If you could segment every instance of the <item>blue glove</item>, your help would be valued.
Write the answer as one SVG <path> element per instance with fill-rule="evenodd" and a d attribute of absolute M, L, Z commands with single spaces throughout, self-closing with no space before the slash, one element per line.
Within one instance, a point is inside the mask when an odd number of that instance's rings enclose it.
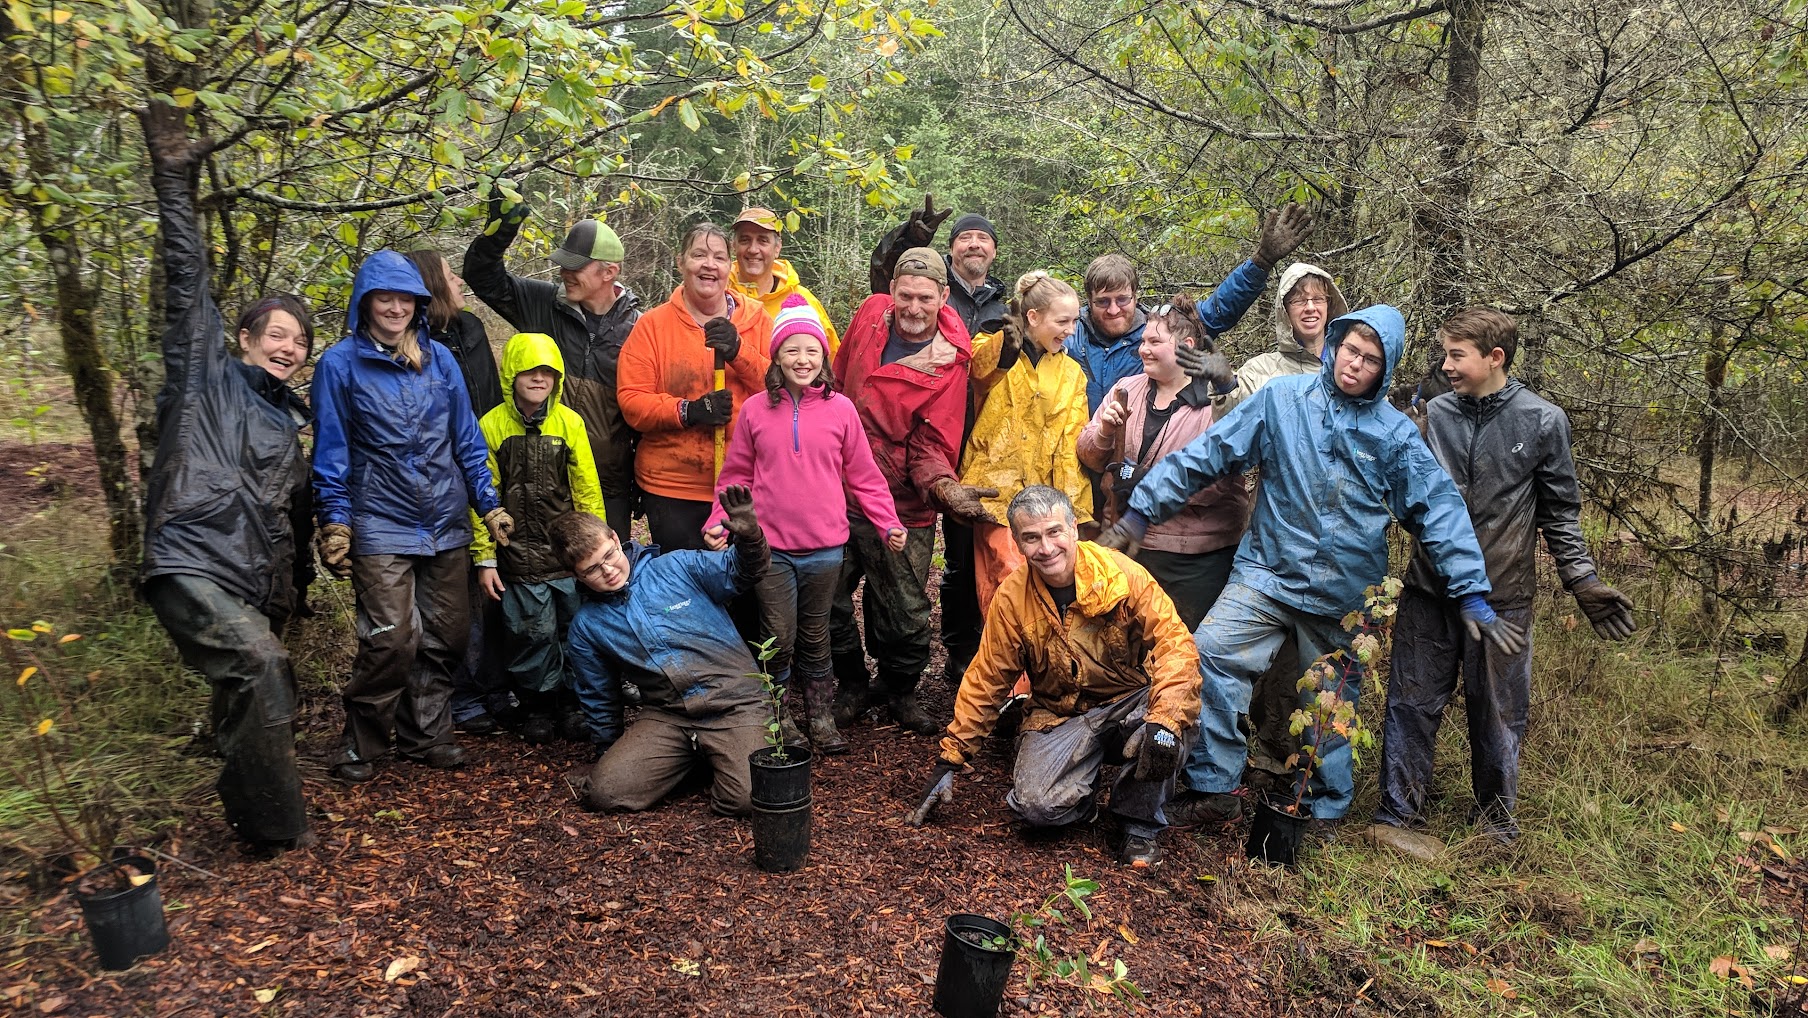
<path fill-rule="evenodd" d="M 1149 525 L 1148 519 L 1139 512 L 1133 509 L 1125 511 L 1124 515 L 1098 537 L 1095 543 L 1101 546 L 1117 550 L 1130 557 L 1134 558 L 1140 548 Z"/>
<path fill-rule="evenodd" d="M 1524 631 L 1510 621 L 1500 618 L 1482 594 L 1469 594 L 1459 598 L 1459 610 L 1470 640 L 1479 641 L 1485 637 L 1496 648 L 1506 654 L 1515 655 L 1523 651 L 1528 644 Z"/>

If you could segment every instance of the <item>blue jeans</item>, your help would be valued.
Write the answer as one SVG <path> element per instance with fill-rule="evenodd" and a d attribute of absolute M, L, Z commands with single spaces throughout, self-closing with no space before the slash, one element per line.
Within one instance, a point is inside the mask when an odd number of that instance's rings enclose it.
<path fill-rule="evenodd" d="M 1349 648 L 1351 635 L 1342 628 L 1341 619 L 1320 616 L 1284 605 L 1233 578 L 1194 632 L 1202 676 L 1201 737 L 1190 756 L 1182 777 L 1187 786 L 1199 792 L 1228 793 L 1238 788 L 1248 759 L 1247 742 L 1238 725 L 1238 718 L 1249 711 L 1253 684 L 1269 667 L 1290 634 L 1297 640 L 1301 662 L 1308 665 L 1322 655 Z M 1319 748 L 1322 760 L 1314 773 L 1305 797 L 1315 818 L 1340 818 L 1349 810 L 1353 796 L 1351 750 L 1346 739 L 1326 732 Z M 1359 694 L 1362 671 L 1352 658 L 1344 696 L 1354 704 Z M 1316 690 L 1299 694 L 1301 707 L 1316 699 Z M 1314 733 L 1308 728 L 1301 740 L 1309 745 Z"/>
<path fill-rule="evenodd" d="M 803 679 L 824 677 L 832 672 L 829 631 L 829 617 L 843 567 L 843 547 L 837 547 L 793 553 L 772 548 L 769 568 L 757 587 L 764 635 L 774 638 L 774 654 L 766 666 L 776 685 L 786 685 L 794 668 Z"/>
<path fill-rule="evenodd" d="M 1486 643 L 1468 638 L 1454 603 L 1408 587 L 1399 598 L 1392 650 L 1381 760 L 1381 798 L 1375 821 L 1399 827 L 1423 827 L 1437 733 L 1461 675 L 1469 735 L 1472 783 L 1476 802 L 1472 819 L 1485 831 L 1510 839 L 1517 835 L 1515 811 L 1520 750 L 1529 714 L 1532 651 L 1529 644 L 1520 654 L 1508 655 Z M 1501 617 L 1530 630 L 1532 610 L 1526 608 L 1496 610 Z"/>

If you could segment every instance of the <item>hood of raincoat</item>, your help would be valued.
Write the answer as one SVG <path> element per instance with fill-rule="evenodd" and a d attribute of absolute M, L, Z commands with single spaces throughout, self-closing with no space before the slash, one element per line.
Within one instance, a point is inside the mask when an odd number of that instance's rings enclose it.
<path fill-rule="evenodd" d="M 518 420 L 523 417 L 515 401 L 514 381 L 517 375 L 541 367 L 551 367 L 558 375 L 546 404 L 546 416 L 551 417 L 552 408 L 559 405 L 564 386 L 564 364 L 561 352 L 551 336 L 541 333 L 519 333 L 512 337 L 505 348 L 501 371 L 501 378 L 505 395 L 505 404 Z"/>
<path fill-rule="evenodd" d="M 385 249 L 374 253 L 361 264 L 354 278 L 351 300 L 347 312 L 347 334 L 353 336 L 360 335 L 363 315 L 362 302 L 369 293 L 382 290 L 406 293 L 419 297 L 414 325 L 421 340 L 427 339 L 431 331 L 427 316 L 427 307 L 432 297 L 417 269 L 409 259 L 396 251 Z M 423 351 L 427 344 L 422 342 Z"/>
<path fill-rule="evenodd" d="M 1377 304 L 1338 317 L 1327 326 L 1324 358 L 1319 377 L 1329 392 L 1360 405 L 1373 404 L 1389 390 L 1392 375 L 1404 353 L 1404 318 L 1398 310 L 1389 305 Z M 1364 396 L 1353 398 L 1339 389 L 1333 376 L 1336 353 L 1351 325 L 1359 322 L 1368 325 L 1381 338 L 1385 366 L 1376 387 Z"/>
<path fill-rule="evenodd" d="M 1290 318 L 1286 309 L 1286 301 L 1295 287 L 1308 276 L 1322 280 L 1328 298 L 1327 319 L 1333 321 L 1349 313 L 1349 305 L 1329 272 L 1313 264 L 1296 261 L 1282 273 L 1276 289 L 1274 325 L 1277 349 L 1284 354 L 1304 358 L 1310 357 L 1294 337 Z"/>

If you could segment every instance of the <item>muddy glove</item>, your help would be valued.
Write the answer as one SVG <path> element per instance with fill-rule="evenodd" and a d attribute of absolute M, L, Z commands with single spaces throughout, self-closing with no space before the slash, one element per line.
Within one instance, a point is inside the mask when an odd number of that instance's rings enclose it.
<path fill-rule="evenodd" d="M 1000 349 L 997 369 L 1002 372 L 1010 369 L 1016 362 L 1021 352 L 1023 337 L 1015 318 L 1006 318 L 999 321 L 995 327 L 1000 336 Z"/>
<path fill-rule="evenodd" d="M 350 578 L 352 569 L 349 561 L 352 537 L 352 530 L 344 524 L 328 524 L 320 528 L 316 538 L 317 549 L 323 566 L 334 576 L 340 579 Z"/>
<path fill-rule="evenodd" d="M 919 806 L 906 816 L 906 822 L 918 828 L 926 822 L 937 805 L 951 804 L 954 798 L 953 789 L 954 774 L 961 766 L 939 760 L 932 772 L 929 783 Z"/>
<path fill-rule="evenodd" d="M 1139 551 L 1148 527 L 1148 519 L 1135 510 L 1128 510 L 1111 527 L 1102 532 L 1095 542 L 1100 546 L 1116 550 L 1133 559 Z"/>
<path fill-rule="evenodd" d="M 681 401 L 680 410 L 681 424 L 686 427 L 719 427 L 727 424 L 733 415 L 732 398 L 727 389 L 720 389 L 706 394 L 698 399 Z"/>
<path fill-rule="evenodd" d="M 1145 720 L 1123 747 L 1123 754 L 1126 765 L 1134 762 L 1134 778 L 1139 781 L 1164 781 L 1178 770 L 1180 759 L 1179 741 L 1175 734 L 1165 726 Z"/>
<path fill-rule="evenodd" d="M 925 194 L 923 210 L 912 210 L 905 226 L 904 233 L 909 242 L 908 247 L 918 247 L 931 246 L 935 235 L 940 226 L 951 214 L 951 208 L 937 212 L 933 206 L 933 195 Z"/>
<path fill-rule="evenodd" d="M 728 485 L 719 494 L 719 501 L 727 515 L 725 527 L 739 539 L 750 540 L 760 537 L 762 533 L 754 508 L 752 495 L 749 487 L 738 485 Z"/>
<path fill-rule="evenodd" d="M 1236 385 L 1236 375 L 1230 364 L 1220 351 L 1216 343 L 1208 340 L 1205 349 L 1182 343 L 1175 346 L 1175 358 L 1178 365 L 1188 376 L 1196 380 L 1203 379 L 1210 383 L 1214 394 L 1219 395 L 1233 391 Z"/>
<path fill-rule="evenodd" d="M 525 200 L 513 201 L 504 194 L 501 189 L 508 181 L 498 179 L 492 189 L 492 196 L 487 205 L 485 235 L 493 235 L 500 230 L 513 233 L 528 216 L 530 209 Z"/>
<path fill-rule="evenodd" d="M 1470 640 L 1479 641 L 1485 637 L 1497 650 L 1510 655 L 1518 654 L 1527 647 L 1525 631 L 1513 623 L 1498 616 L 1483 596 L 1478 594 L 1463 596 L 1459 601 L 1461 617 Z"/>
<path fill-rule="evenodd" d="M 946 511 L 966 523 L 986 522 L 996 524 L 1000 521 L 982 505 L 982 499 L 998 497 L 999 491 L 995 488 L 983 488 L 964 485 L 953 477 L 944 477 L 934 484 L 932 494 L 943 506 Z"/>
<path fill-rule="evenodd" d="M 1313 219 L 1309 211 L 1294 203 L 1289 203 L 1281 208 L 1269 211 L 1262 219 L 1257 245 L 1251 260 L 1265 270 L 1271 271 L 1279 260 L 1292 253 L 1312 231 Z"/>
<path fill-rule="evenodd" d="M 732 321 L 726 317 L 718 317 L 710 320 L 703 327 L 706 347 L 718 353 L 723 364 L 731 363 L 738 355 L 741 345 L 741 338 Z"/>
<path fill-rule="evenodd" d="M 482 522 L 497 547 L 508 547 L 515 528 L 515 523 L 512 517 L 504 508 L 499 507 L 482 516 Z"/>
<path fill-rule="evenodd" d="M 1598 636 L 1603 639 L 1616 641 L 1625 639 L 1637 629 L 1632 615 L 1633 603 L 1627 596 L 1590 574 L 1578 583 L 1572 591 L 1582 611 L 1588 618 Z"/>

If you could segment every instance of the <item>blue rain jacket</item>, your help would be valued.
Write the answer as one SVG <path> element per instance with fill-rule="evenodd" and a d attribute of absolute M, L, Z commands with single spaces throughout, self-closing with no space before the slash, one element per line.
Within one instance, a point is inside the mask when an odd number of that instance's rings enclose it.
<path fill-rule="evenodd" d="M 1155 523 L 1173 516 L 1197 492 L 1219 478 L 1259 468 L 1262 476 L 1250 525 L 1237 550 L 1231 577 L 1289 606 L 1318 615 L 1339 617 L 1362 606 L 1365 589 L 1386 577 L 1389 563 L 1386 526 L 1397 519 L 1419 541 L 1454 597 L 1491 592 L 1484 562 L 1463 498 L 1409 419 L 1383 397 L 1404 349 L 1404 320 L 1394 307 L 1377 305 L 1335 319 L 1327 331 L 1325 364 L 1318 374 L 1282 377 L 1269 382 L 1187 447 L 1163 459 L 1134 490 L 1129 507 Z M 1387 368 L 1370 396 L 1354 399 L 1337 389 L 1333 372 L 1334 355 L 1350 325 L 1361 320 L 1382 337 Z"/>
<path fill-rule="evenodd" d="M 1079 364 L 1086 376 L 1089 413 L 1096 414 L 1105 397 L 1119 380 L 1143 372 L 1139 349 L 1145 322 L 1140 308 L 1136 324 L 1121 337 L 1107 339 L 1094 333 L 1088 308 L 1083 308 L 1073 333 L 1065 342 L 1065 352 Z M 1196 303 L 1196 312 L 1208 335 L 1215 339 L 1235 326 L 1265 289 L 1270 274 L 1251 260 L 1245 260 L 1224 279 L 1209 297 Z"/>
<path fill-rule="evenodd" d="M 440 343 L 430 339 L 425 310 L 430 295 L 414 265 L 399 253 L 382 249 L 365 260 L 355 275 L 346 337 L 325 351 L 318 361 L 310 393 L 315 409 L 314 489 L 319 524 L 347 524 L 353 532 L 352 554 L 432 555 L 471 544 L 471 507 L 481 516 L 501 505 L 487 463 L 488 452 L 455 357 Z M 377 289 L 410 293 L 422 298 L 415 326 L 424 352 L 421 372 L 396 361 L 360 329 L 360 305 L 366 294 Z"/>

